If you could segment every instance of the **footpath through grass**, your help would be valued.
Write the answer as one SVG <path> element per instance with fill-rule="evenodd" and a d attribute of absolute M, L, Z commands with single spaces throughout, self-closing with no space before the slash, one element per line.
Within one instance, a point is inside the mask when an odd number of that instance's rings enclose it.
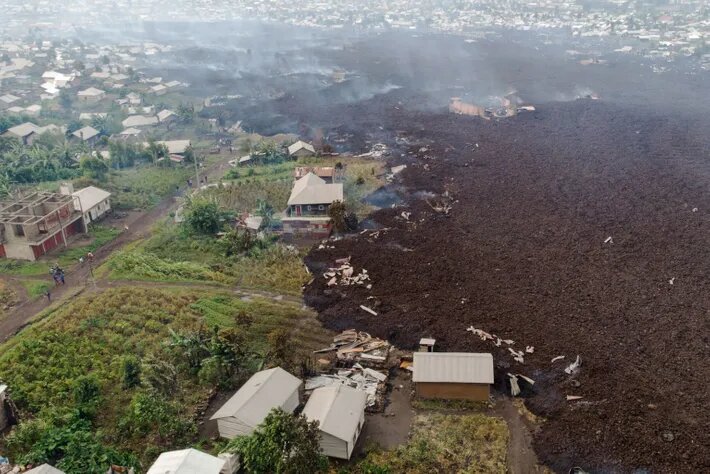
<path fill-rule="evenodd" d="M 10 387 L 11 396 L 21 411 L 21 423 L 0 446 L 0 450 L 15 460 L 38 463 L 50 462 L 69 473 L 104 473 L 108 462 L 122 462 L 133 458 L 141 461 L 138 471 L 142 473 L 160 452 L 204 442 L 197 435 L 199 408 L 217 386 L 227 389 L 238 385 L 263 363 L 297 367 L 301 357 L 330 340 L 330 336 L 317 322 L 314 314 L 295 304 L 255 297 L 248 301 L 217 291 L 125 287 L 106 290 L 101 294 L 81 297 L 59 308 L 0 347 L 0 379 Z M 289 361 L 273 361 L 270 334 L 277 329 L 287 332 Z"/>
<path fill-rule="evenodd" d="M 373 450 L 350 471 L 358 473 L 399 474 L 457 473 L 476 474 L 505 474 L 507 470 L 506 460 L 509 435 L 507 425 L 503 419 L 480 413 L 454 414 L 430 413 L 417 414 L 414 421 L 411 437 L 407 444 L 391 451 Z"/>

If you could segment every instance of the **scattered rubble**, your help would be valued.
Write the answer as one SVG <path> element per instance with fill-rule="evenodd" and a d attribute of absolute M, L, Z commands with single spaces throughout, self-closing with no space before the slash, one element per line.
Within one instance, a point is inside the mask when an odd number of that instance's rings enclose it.
<path fill-rule="evenodd" d="M 466 330 L 478 336 L 483 341 L 490 340 L 497 348 L 504 344 L 511 346 L 515 344 L 515 341 L 508 339 L 502 339 L 498 336 L 474 327 L 470 325 Z M 525 351 L 517 351 L 509 347 L 508 348 L 509 353 L 512 355 L 514 360 L 522 364 L 524 363 L 524 359 L 525 353 L 533 354 L 534 350 L 534 346 L 526 346 Z"/>
<path fill-rule="evenodd" d="M 564 369 L 565 373 L 569 374 L 570 375 L 575 374 L 578 372 L 581 365 L 581 358 L 578 354 L 575 361 Z"/>
<path fill-rule="evenodd" d="M 364 366 L 378 368 L 385 367 L 391 347 L 388 342 L 377 338 L 373 338 L 370 334 L 349 329 L 334 337 L 333 343 L 330 347 L 315 351 L 313 353 L 323 353 L 336 352 L 337 361 L 344 363 L 359 363 Z"/>
<path fill-rule="evenodd" d="M 350 263 L 350 257 L 336 260 L 336 263 L 340 263 L 340 267 L 331 267 L 323 275 L 326 280 L 328 287 L 340 285 L 344 286 L 355 285 L 363 285 L 366 281 L 371 280 L 366 269 L 362 269 L 356 276 L 354 273 L 354 268 Z M 367 285 L 369 290 L 372 285 Z"/>
<path fill-rule="evenodd" d="M 367 333 L 351 329 L 342 332 L 333 338 L 333 345 L 313 352 L 317 354 L 335 353 L 334 361 L 337 371 L 318 375 L 307 379 L 305 387 L 307 392 L 319 387 L 342 383 L 365 391 L 368 395 L 367 412 L 381 412 L 384 408 L 386 385 L 388 378 L 386 371 L 391 347 L 388 342 L 371 336 Z M 318 362 L 321 367 L 332 366 L 330 359 L 319 358 Z"/>
<path fill-rule="evenodd" d="M 522 392 L 521 386 L 533 388 L 531 387 L 535 384 L 534 380 L 521 374 L 516 374 L 506 373 L 509 379 L 511 396 L 515 397 L 520 395 Z"/>
<path fill-rule="evenodd" d="M 323 374 L 308 378 L 305 382 L 305 390 L 308 395 L 314 389 L 331 385 L 342 384 L 365 391 L 367 394 L 367 406 L 366 411 L 370 413 L 380 412 L 384 410 L 385 401 L 386 383 L 388 379 L 387 374 L 369 368 L 365 368 L 356 362 L 351 368 L 338 370 L 337 373 L 329 374 Z"/>

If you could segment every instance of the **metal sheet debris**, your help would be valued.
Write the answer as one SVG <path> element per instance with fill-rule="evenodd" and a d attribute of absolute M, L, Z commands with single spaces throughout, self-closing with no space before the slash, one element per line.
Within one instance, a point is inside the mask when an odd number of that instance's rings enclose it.
<path fill-rule="evenodd" d="M 567 374 L 571 375 L 576 373 L 578 372 L 581 365 L 581 358 L 578 354 L 575 361 L 575 362 L 567 366 L 564 370 Z"/>
<path fill-rule="evenodd" d="M 363 268 L 358 274 L 355 274 L 355 269 L 350 263 L 350 257 L 336 260 L 340 265 L 339 267 L 332 267 L 323 273 L 323 277 L 328 280 L 327 285 L 332 286 L 341 285 L 345 286 L 356 285 L 363 285 L 365 282 L 371 280 L 367 270 Z"/>
<path fill-rule="evenodd" d="M 351 369 L 338 371 L 336 374 L 323 374 L 308 378 L 305 382 L 305 391 L 309 392 L 318 388 L 334 385 L 343 384 L 363 391 L 367 393 L 367 403 L 368 411 L 379 411 L 384 408 L 384 395 L 386 387 L 387 375 L 368 368 L 363 368 L 356 363 Z"/>

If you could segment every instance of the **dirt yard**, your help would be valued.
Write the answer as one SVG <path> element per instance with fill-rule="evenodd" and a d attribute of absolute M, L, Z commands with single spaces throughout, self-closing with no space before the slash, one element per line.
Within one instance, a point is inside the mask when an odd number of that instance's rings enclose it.
<path fill-rule="evenodd" d="M 403 155 L 408 167 L 403 173 L 404 203 L 400 207 L 379 211 L 371 217 L 383 230 L 358 235 L 312 251 L 306 261 L 316 277 L 305 293 L 307 303 L 319 310 L 322 321 L 335 331 L 355 327 L 405 348 L 413 348 L 420 337 L 436 337 L 439 350 L 486 351 L 495 354 L 497 388 L 505 390 L 506 372 L 521 373 L 536 380 L 534 395 L 527 400 L 527 407 L 548 419 L 533 440 L 540 461 L 561 473 L 576 465 L 592 471 L 614 472 L 645 468 L 657 472 L 702 472 L 710 470 L 710 430 L 708 425 L 710 330 L 708 319 L 710 261 L 704 256 L 710 245 L 710 194 L 708 190 L 710 142 L 706 117 L 669 115 L 636 107 L 620 107 L 588 100 L 539 107 L 537 111 L 501 121 L 485 121 L 445 114 L 390 112 L 385 125 L 392 130 L 406 130 L 411 148 Z M 338 258 L 351 256 L 356 272 L 367 268 L 374 287 L 327 287 L 321 272 Z M 514 351 L 534 347 L 521 364 L 514 361 L 505 343 L 500 348 L 466 330 L 470 325 L 514 342 Z M 574 376 L 563 371 L 580 354 L 582 367 Z M 376 310 L 376 317 L 358 308 L 361 304 Z M 452 206 L 448 216 L 431 208 Z M 566 401 L 568 395 L 584 397 L 575 401 Z M 401 211 L 412 212 L 407 221 Z M 550 362 L 563 354 L 565 360 Z"/>

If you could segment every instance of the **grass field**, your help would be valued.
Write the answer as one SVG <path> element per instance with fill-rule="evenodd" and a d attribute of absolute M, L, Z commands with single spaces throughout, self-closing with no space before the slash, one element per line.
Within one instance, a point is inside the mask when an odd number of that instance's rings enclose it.
<path fill-rule="evenodd" d="M 116 280 L 148 280 L 166 282 L 189 282 L 212 283 L 219 285 L 237 285 L 245 288 L 258 289 L 289 294 L 300 294 L 302 285 L 308 280 L 309 276 L 302 263 L 302 255 L 279 244 L 273 244 L 265 249 L 255 249 L 246 254 L 226 257 L 220 247 L 220 242 L 211 237 L 202 237 L 186 234 L 179 225 L 166 221 L 157 226 L 151 238 L 115 254 L 109 260 L 99 271 L 108 273 L 108 278 Z"/>
<path fill-rule="evenodd" d="M 87 376 L 99 381 L 99 397 L 90 429 L 91 441 L 72 439 L 72 443 L 85 443 L 100 452 L 131 454 L 146 462 L 152 461 L 161 450 L 184 447 L 200 441 L 196 435 L 194 410 L 215 386 L 202 378 L 202 371 L 194 374 L 175 361 L 171 391 L 158 396 L 146 386 L 146 364 L 154 360 L 173 360 L 175 349 L 170 349 L 171 330 L 180 334 L 215 328 L 236 334 L 241 350 L 250 355 L 249 371 L 257 369 L 261 358 L 268 350 L 267 334 L 278 328 L 288 331 L 293 342 L 290 346 L 295 354 L 303 355 L 327 342 L 329 337 L 316 321 L 313 313 L 301 309 L 300 305 L 255 297 L 246 301 L 225 293 L 179 288 L 150 289 L 127 287 L 107 290 L 100 294 L 83 297 L 58 309 L 0 347 L 0 379 L 11 387 L 12 396 L 26 420 L 8 441 L 3 451 L 17 459 L 21 455 L 46 456 L 44 434 L 55 435 L 57 420 L 64 420 L 77 410 L 76 381 Z M 135 358 L 144 367 L 139 385 L 127 388 L 124 381 L 124 363 L 127 357 Z M 66 472 L 100 472 L 75 468 Z M 60 450 L 63 456 L 71 456 L 68 451 Z M 90 443 L 100 443 L 100 449 Z"/>
<path fill-rule="evenodd" d="M 112 193 L 112 206 L 116 209 L 146 209 L 156 204 L 165 197 L 175 192 L 176 186 L 181 185 L 193 174 L 190 167 L 170 167 L 166 168 L 149 165 L 142 166 L 117 172 L 112 172 L 105 188 Z"/>
<path fill-rule="evenodd" d="M 411 437 L 407 444 L 391 451 L 373 450 L 350 471 L 361 473 L 396 474 L 462 473 L 471 474 L 505 474 L 507 470 L 506 459 L 509 434 L 504 420 L 479 413 L 456 414 L 425 413 L 415 416 Z"/>
<path fill-rule="evenodd" d="M 51 289 L 52 284 L 47 281 L 47 282 L 35 280 L 23 280 L 21 283 L 26 290 L 29 298 L 32 299 L 42 296 L 45 296 L 48 289 Z"/>

